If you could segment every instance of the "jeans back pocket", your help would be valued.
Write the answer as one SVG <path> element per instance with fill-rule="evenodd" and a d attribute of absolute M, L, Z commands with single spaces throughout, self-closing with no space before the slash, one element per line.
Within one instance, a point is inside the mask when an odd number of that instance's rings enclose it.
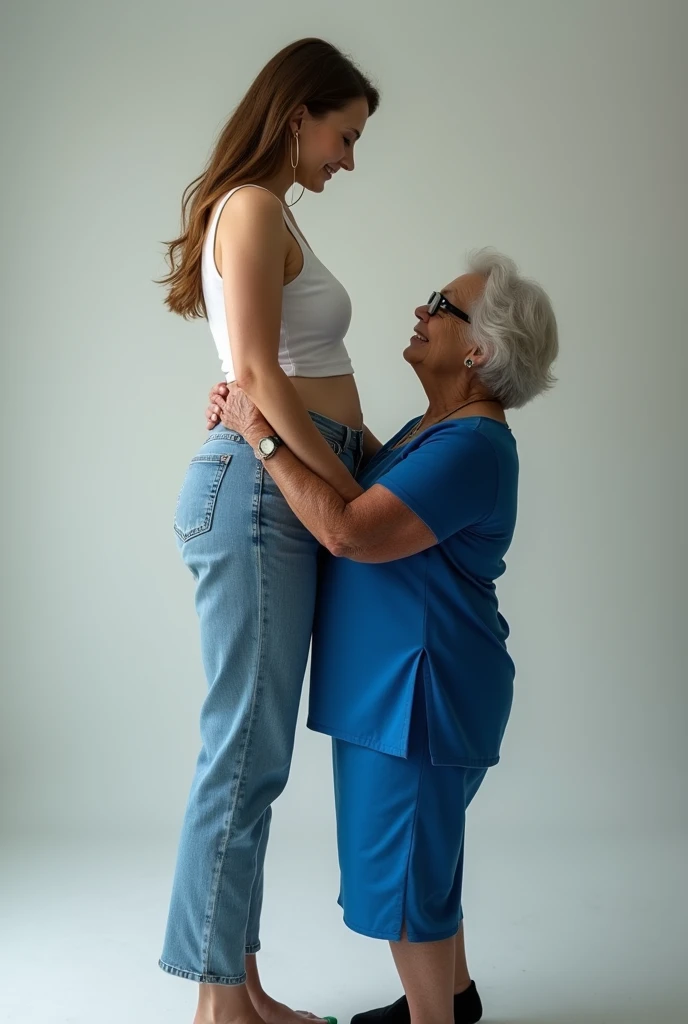
<path fill-rule="evenodd" d="M 197 455 L 191 460 L 177 502 L 174 524 L 174 529 L 179 539 L 183 542 L 207 532 L 211 529 L 218 493 L 227 468 L 232 458 L 232 454 L 217 454 Z"/>

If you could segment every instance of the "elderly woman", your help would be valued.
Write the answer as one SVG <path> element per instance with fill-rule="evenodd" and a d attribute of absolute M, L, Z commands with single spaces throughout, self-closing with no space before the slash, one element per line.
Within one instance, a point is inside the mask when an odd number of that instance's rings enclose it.
<path fill-rule="evenodd" d="M 428 396 L 428 409 L 377 450 L 359 474 L 360 494 L 348 502 L 293 455 L 243 394 L 236 388 L 213 393 L 215 412 L 254 449 L 297 517 L 333 556 L 323 564 L 313 645 L 309 727 L 333 737 L 341 901 L 347 926 L 364 935 L 389 940 L 406 996 L 391 1006 L 357 1015 L 356 1024 L 379 1019 L 391 1024 L 446 1024 L 479 1020 L 483 1009 L 466 965 L 463 943 L 461 897 L 465 812 L 490 766 L 496 764 L 512 701 L 514 669 L 506 648 L 508 626 L 498 610 L 494 581 L 502 575 L 516 520 L 518 469 L 516 444 L 504 410 L 521 407 L 552 385 L 551 365 L 558 351 L 556 322 L 549 300 L 539 286 L 520 277 L 512 260 L 484 250 L 472 259 L 470 269 L 416 310 L 418 321 L 405 355 Z"/>

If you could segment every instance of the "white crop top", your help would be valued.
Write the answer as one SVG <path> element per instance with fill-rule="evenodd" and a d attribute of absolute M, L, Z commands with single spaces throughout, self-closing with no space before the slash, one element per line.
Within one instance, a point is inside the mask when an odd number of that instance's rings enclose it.
<path fill-rule="evenodd" d="M 353 374 L 353 368 L 343 341 L 351 321 L 351 301 L 344 287 L 318 259 L 283 210 L 286 225 L 302 251 L 303 268 L 297 277 L 283 288 L 280 338 L 278 358 L 280 366 L 287 376 L 321 377 Z M 226 318 L 222 279 L 217 269 L 214 253 L 217 225 L 226 201 L 239 189 L 235 187 L 220 201 L 210 223 L 202 250 L 202 285 L 208 320 L 227 381 L 232 382 L 235 378 Z"/>

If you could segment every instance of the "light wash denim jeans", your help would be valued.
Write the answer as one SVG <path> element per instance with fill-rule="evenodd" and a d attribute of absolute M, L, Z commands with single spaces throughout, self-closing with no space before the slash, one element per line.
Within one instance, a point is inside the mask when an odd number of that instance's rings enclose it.
<path fill-rule="evenodd" d="M 174 526 L 183 560 L 196 580 L 196 607 L 200 624 L 202 655 L 208 687 L 200 718 L 202 744 L 184 820 L 160 968 L 172 974 L 202 983 L 235 985 L 245 982 L 245 956 L 260 949 L 259 929 L 263 890 L 263 868 L 273 802 L 285 788 L 291 764 L 296 721 L 311 636 L 316 593 L 318 543 L 294 516 L 268 473 L 242 437 L 218 424 L 190 464 L 178 500 Z M 358 468 L 362 451 L 362 433 L 312 413 L 315 424 L 352 473 Z"/>

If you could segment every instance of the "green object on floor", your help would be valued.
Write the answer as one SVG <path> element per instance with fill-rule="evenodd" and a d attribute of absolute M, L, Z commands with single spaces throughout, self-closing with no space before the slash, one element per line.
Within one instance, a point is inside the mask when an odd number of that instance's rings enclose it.
<path fill-rule="evenodd" d="M 332 1016 L 327 1016 L 323 1018 L 326 1023 L 327 1021 L 327 1024 L 338 1024 L 337 1018 Z"/>

